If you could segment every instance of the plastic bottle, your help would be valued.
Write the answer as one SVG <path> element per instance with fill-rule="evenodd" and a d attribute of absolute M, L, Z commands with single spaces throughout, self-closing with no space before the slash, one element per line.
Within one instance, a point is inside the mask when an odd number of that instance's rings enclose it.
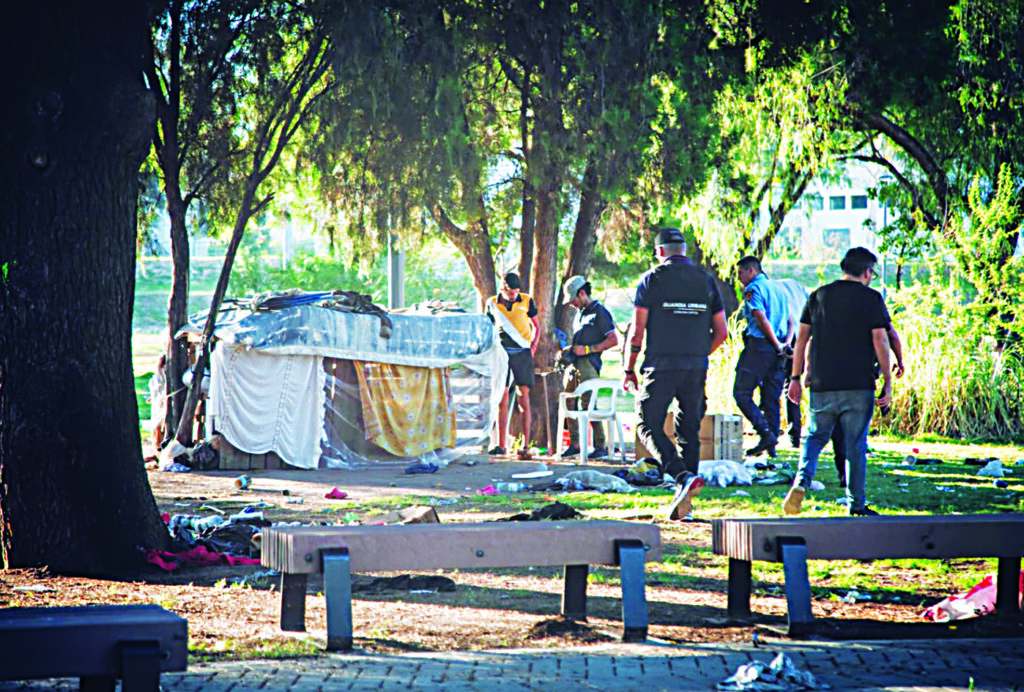
<path fill-rule="evenodd" d="M 527 489 L 526 483 L 516 482 L 500 482 L 495 485 L 496 489 L 501 493 L 521 492 Z"/>

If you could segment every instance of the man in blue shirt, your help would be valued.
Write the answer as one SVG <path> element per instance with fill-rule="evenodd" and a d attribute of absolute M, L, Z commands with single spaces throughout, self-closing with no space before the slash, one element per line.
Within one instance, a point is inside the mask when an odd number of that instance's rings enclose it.
<path fill-rule="evenodd" d="M 592 286 L 584 277 L 577 275 L 568 279 L 564 286 L 564 297 L 567 303 L 577 309 L 573 324 L 572 344 L 566 349 L 563 359 L 570 363 L 566 371 L 563 386 L 564 391 L 574 391 L 583 381 L 599 378 L 602 361 L 601 353 L 616 346 L 618 338 L 612 316 L 600 302 L 591 297 Z M 601 423 L 595 421 L 592 425 L 593 433 L 593 451 L 588 455 L 588 459 L 602 459 L 608 457 L 605 431 Z M 561 457 L 568 458 L 580 454 L 578 426 L 569 425 L 570 444 Z M 590 394 L 585 394 L 577 408 L 585 408 L 589 403 Z"/>
<path fill-rule="evenodd" d="M 743 288 L 743 312 L 747 322 L 744 338 L 744 348 L 737 363 L 733 394 L 737 405 L 759 436 L 759 443 L 746 454 L 752 456 L 766 452 L 772 457 L 776 457 L 776 446 L 780 428 L 780 398 L 784 383 L 783 365 L 788 324 L 788 314 L 785 294 L 764 274 L 759 259 L 747 255 L 737 262 L 738 275 Z M 759 405 L 754 405 L 753 392 L 759 390 Z"/>
<path fill-rule="evenodd" d="M 663 228 L 658 233 L 655 252 L 659 265 L 642 276 L 635 295 L 633 325 L 623 385 L 625 389 L 641 389 L 636 404 L 640 419 L 637 429 L 640 439 L 657 460 L 661 473 L 670 475 L 676 482 L 675 497 L 669 506 L 668 519 L 673 520 L 686 518 L 694 497 L 703 489 L 704 481 L 698 474 L 700 451 L 699 428 L 706 409 L 705 386 L 709 357 L 728 337 L 723 301 L 714 279 L 684 256 L 686 246 L 682 232 L 673 228 Z M 679 409 L 675 419 L 676 441 L 664 433 L 664 422 L 672 399 L 678 401 Z M 634 368 L 646 339 L 641 388 Z M 683 453 L 675 445 L 678 440 Z"/>

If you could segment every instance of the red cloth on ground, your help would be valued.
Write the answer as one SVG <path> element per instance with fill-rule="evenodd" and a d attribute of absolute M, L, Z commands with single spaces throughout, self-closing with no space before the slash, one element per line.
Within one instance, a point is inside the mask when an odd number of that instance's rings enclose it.
<path fill-rule="evenodd" d="M 219 564 L 227 564 L 231 566 L 244 565 L 261 565 L 260 559 L 231 555 L 209 551 L 205 546 L 198 546 L 190 550 L 179 553 L 172 553 L 167 551 L 153 550 L 148 551 L 146 555 L 146 561 L 168 571 L 173 571 L 177 569 L 183 564 L 201 566 L 207 566 Z"/>

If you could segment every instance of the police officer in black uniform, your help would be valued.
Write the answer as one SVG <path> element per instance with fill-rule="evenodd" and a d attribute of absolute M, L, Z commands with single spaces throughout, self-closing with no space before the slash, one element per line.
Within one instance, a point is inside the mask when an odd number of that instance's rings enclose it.
<path fill-rule="evenodd" d="M 658 232 L 655 251 L 659 265 L 642 276 L 635 295 L 632 334 L 623 385 L 626 390 L 640 388 L 637 404 L 639 418 L 638 433 L 641 440 L 657 459 L 662 473 L 670 474 L 676 481 L 676 494 L 669 508 L 669 519 L 682 519 L 688 516 L 693 499 L 705 484 L 697 473 L 700 451 L 699 431 L 705 408 L 705 384 L 710 354 L 729 338 L 722 298 L 714 279 L 684 256 L 686 245 L 682 233 L 676 228 L 663 228 Z M 675 419 L 676 437 L 682 447 L 682 455 L 662 428 L 673 397 L 678 402 L 679 411 Z M 642 368 L 643 384 L 639 386 L 635 366 L 646 336 L 646 350 Z"/>

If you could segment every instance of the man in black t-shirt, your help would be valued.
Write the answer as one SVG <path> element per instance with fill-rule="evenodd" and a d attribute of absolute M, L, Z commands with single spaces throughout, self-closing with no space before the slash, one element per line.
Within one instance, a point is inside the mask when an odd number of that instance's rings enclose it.
<path fill-rule="evenodd" d="M 834 425 L 841 425 L 846 442 L 848 475 L 846 492 L 851 516 L 864 516 L 878 514 L 866 505 L 866 458 L 867 436 L 875 404 L 876 360 L 884 379 L 884 386 L 876 402 L 883 407 L 891 400 L 892 372 L 890 368 L 888 330 L 890 319 L 881 295 L 868 286 L 874 277 L 877 258 L 868 249 L 858 247 L 849 250 L 841 263 L 842 278 L 818 289 L 811 294 L 803 311 L 794 356 L 788 396 L 791 401 L 800 402 L 807 344 L 810 340 L 810 428 L 794 483 L 782 505 L 786 514 L 796 514 L 815 474 L 819 454 L 830 438 Z"/>
<path fill-rule="evenodd" d="M 724 307 L 720 293 L 712 277 L 685 257 L 685 238 L 677 228 L 662 228 L 658 234 L 655 253 L 661 264 L 643 275 L 636 291 L 632 332 L 623 385 L 626 390 L 638 388 L 635 365 L 646 338 L 646 350 L 643 365 L 643 382 L 637 401 L 639 438 L 655 457 L 663 474 L 668 473 L 676 481 L 676 492 L 668 512 L 669 519 L 684 519 L 689 512 L 692 501 L 705 484 L 698 474 L 700 452 L 699 429 L 705 410 L 705 386 L 709 357 L 728 337 Z M 668 409 L 673 398 L 679 403 L 679 411 L 675 419 L 676 438 L 682 445 L 682 456 L 663 428 Z"/>
<path fill-rule="evenodd" d="M 597 300 L 591 297 L 592 286 L 584 277 L 577 275 L 569 278 L 564 285 L 564 297 L 567 303 L 577 309 L 573 324 L 572 342 L 563 355 L 563 361 L 570 363 L 564 375 L 563 391 L 573 392 L 583 381 L 599 378 L 602 361 L 601 353 L 618 345 L 618 339 L 613 318 L 607 309 Z M 588 455 L 588 459 L 602 459 L 608 456 L 605 429 L 599 421 L 593 421 L 592 425 L 593 435 L 593 451 Z M 563 459 L 580 454 L 578 426 L 569 425 L 570 445 L 562 454 Z M 580 409 L 588 407 L 592 394 L 585 394 L 575 406 Z"/>

